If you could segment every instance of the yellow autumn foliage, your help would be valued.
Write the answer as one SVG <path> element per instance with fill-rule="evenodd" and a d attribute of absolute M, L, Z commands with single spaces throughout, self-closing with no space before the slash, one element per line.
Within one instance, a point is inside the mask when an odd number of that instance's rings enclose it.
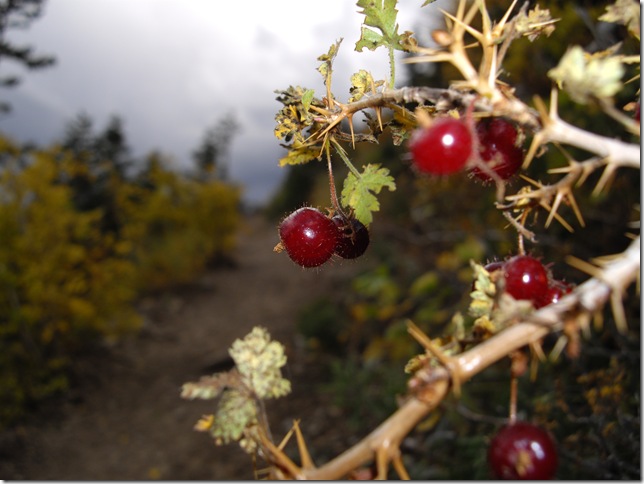
<path fill-rule="evenodd" d="M 0 426 L 21 417 L 27 405 L 65 389 L 67 370 L 79 350 L 106 339 L 117 338 L 138 328 L 141 319 L 134 306 L 135 300 L 142 292 L 194 279 L 211 258 L 232 251 L 238 219 L 239 190 L 220 181 L 200 182 L 170 171 L 157 164 L 149 171 L 146 183 L 110 176 L 106 192 L 118 221 L 117 229 L 106 229 L 103 219 L 108 208 L 78 209 L 72 180 L 83 177 L 91 188 L 96 181 L 84 158 L 55 146 L 41 151 L 27 151 L 0 135 L 0 346 Z"/>

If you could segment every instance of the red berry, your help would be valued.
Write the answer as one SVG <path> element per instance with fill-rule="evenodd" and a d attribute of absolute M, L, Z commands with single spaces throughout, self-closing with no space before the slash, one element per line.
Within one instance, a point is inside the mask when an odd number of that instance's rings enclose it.
<path fill-rule="evenodd" d="M 510 258 L 504 265 L 504 269 L 505 291 L 518 300 L 530 300 L 537 308 L 543 299 L 548 288 L 548 275 L 546 270 L 540 261 L 530 256 L 524 255 L 520 255 Z"/>
<path fill-rule="evenodd" d="M 517 480 L 538 480 L 551 479 L 555 476 L 558 460 L 555 444 L 546 431 L 534 425 L 524 422 L 519 422 L 502 427 L 493 438 L 488 447 L 488 462 L 495 478 Z"/>
<path fill-rule="evenodd" d="M 523 162 L 523 150 L 516 146 L 517 130 L 513 124 L 501 118 L 487 118 L 477 123 L 476 130 L 479 141 L 479 156 L 501 179 L 507 180 L 517 173 Z M 492 182 L 492 177 L 479 168 L 473 167 L 471 173 L 485 182 Z"/>
<path fill-rule="evenodd" d="M 492 273 L 504 267 L 504 262 L 502 261 L 492 261 L 485 265 L 484 267 L 487 272 L 491 274 Z"/>
<path fill-rule="evenodd" d="M 352 259 L 357 258 L 364 254 L 370 242 L 369 230 L 358 220 L 354 218 L 347 219 L 340 214 L 333 216 L 332 220 L 341 232 L 335 250 L 336 254 L 346 259 Z"/>
<path fill-rule="evenodd" d="M 572 291 L 573 286 L 563 281 L 554 280 L 550 284 L 545 293 L 541 301 L 539 302 L 538 307 L 541 307 L 558 302 L 560 298 Z"/>
<path fill-rule="evenodd" d="M 640 109 L 640 101 L 637 101 L 633 117 L 637 123 L 640 123 L 641 118 Z"/>
<path fill-rule="evenodd" d="M 476 132 L 480 139 L 484 139 L 500 146 L 515 146 L 517 137 L 517 129 L 511 122 L 503 118 L 498 117 L 484 118 L 476 124 Z"/>
<path fill-rule="evenodd" d="M 462 119 L 448 117 L 436 120 L 428 127 L 417 130 L 412 136 L 409 147 L 416 167 L 422 172 L 438 175 L 455 173 L 463 168 L 472 155 L 473 145 L 473 136 L 469 125 Z"/>
<path fill-rule="evenodd" d="M 292 260 L 299 265 L 309 268 L 318 266 L 330 259 L 334 252 L 340 236 L 338 228 L 330 219 L 317 209 L 309 207 L 303 207 L 292 213 L 283 220 L 279 227 L 279 233 L 282 245 Z"/>

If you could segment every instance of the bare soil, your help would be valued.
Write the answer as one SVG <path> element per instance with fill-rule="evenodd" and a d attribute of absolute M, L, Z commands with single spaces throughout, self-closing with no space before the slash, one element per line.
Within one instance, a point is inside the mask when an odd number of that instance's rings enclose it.
<path fill-rule="evenodd" d="M 149 297 L 139 303 L 145 321 L 142 332 L 80 362 L 84 376 L 75 386 L 73 395 L 59 408 L 31 423 L 20 427 L 10 434 L 0 435 L 0 478 L 39 480 L 129 480 L 152 479 L 179 480 L 254 479 L 252 459 L 235 444 L 216 447 L 208 435 L 192 430 L 200 416 L 214 411 L 213 401 L 187 401 L 180 398 L 181 384 L 230 367 L 227 349 L 234 340 L 244 336 L 255 325 L 265 326 L 273 337 L 286 345 L 289 358 L 286 372 L 293 384 L 293 394 L 269 405 L 269 414 L 274 434 L 284 435 L 294 418 L 303 418 L 302 428 L 312 444 L 321 443 L 329 457 L 347 444 L 342 437 L 341 425 L 333 424 L 339 417 L 325 395 L 320 393 L 317 383 L 324 375 L 323 368 L 310 357 L 295 329 L 298 311 L 305 305 L 335 290 L 345 289 L 349 278 L 363 268 L 366 261 L 335 261 L 319 269 L 305 270 L 290 262 L 285 254 L 275 254 L 272 249 L 278 240 L 276 225 L 256 216 L 246 221 L 240 234 L 233 265 L 208 271 L 192 286 Z"/>

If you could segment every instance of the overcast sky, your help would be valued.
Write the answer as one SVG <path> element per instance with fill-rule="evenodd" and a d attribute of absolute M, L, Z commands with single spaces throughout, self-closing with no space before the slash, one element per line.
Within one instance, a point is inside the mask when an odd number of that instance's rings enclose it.
<path fill-rule="evenodd" d="M 273 134 L 274 116 L 280 105 L 273 90 L 299 84 L 323 93 L 322 78 L 316 70 L 319 63 L 316 58 L 341 36 L 344 40 L 335 62 L 334 91 L 341 100 L 348 92 L 350 74 L 365 67 L 377 78 L 386 78 L 388 69 L 386 51 L 355 53 L 354 46 L 359 37 L 362 18 L 353 0 L 288 0 L 258 1 L 166 0 L 46 0 L 44 14 L 25 31 L 10 31 L 8 37 L 15 43 L 33 45 L 38 53 L 55 55 L 57 62 L 54 67 L 25 73 L 18 88 L 0 90 L 0 97 L 12 103 L 13 113 L 0 119 L 0 130 L 20 141 L 31 141 L 45 145 L 61 139 L 67 123 L 81 113 L 89 114 L 97 131 L 103 130 L 111 114 L 121 116 L 133 156 L 142 157 L 156 149 L 172 157 L 178 167 L 190 164 L 190 154 L 199 144 L 206 129 L 227 113 L 234 113 L 242 130 L 234 139 L 230 155 L 230 177 L 245 186 L 245 200 L 260 204 L 275 190 L 285 171 L 276 165 L 283 151 Z M 436 14 L 438 6 L 449 5 L 449 0 L 441 0 L 420 10 L 423 0 L 401 0 L 398 7 L 400 31 L 415 30 L 419 23 Z M 23 73 L 16 65 L 0 64 L 0 74 Z"/>

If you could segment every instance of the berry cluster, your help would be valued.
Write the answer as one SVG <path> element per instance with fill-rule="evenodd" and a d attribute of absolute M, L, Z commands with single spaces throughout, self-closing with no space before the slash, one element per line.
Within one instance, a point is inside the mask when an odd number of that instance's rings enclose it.
<path fill-rule="evenodd" d="M 547 432 L 538 426 L 525 422 L 516 422 L 501 428 L 491 441 L 488 448 L 488 463 L 495 478 L 513 480 L 541 480 L 552 479 L 555 475 L 558 462 L 556 447 L 553 441 Z"/>
<path fill-rule="evenodd" d="M 572 291 L 573 286 L 561 280 L 555 279 L 547 268 L 537 259 L 528 255 L 516 255 L 505 261 L 495 261 L 485 266 L 486 270 L 491 274 L 498 272 L 502 290 L 511 295 L 515 300 L 530 300 L 537 309 L 556 302 L 564 295 Z"/>
<path fill-rule="evenodd" d="M 492 181 L 494 176 L 506 181 L 518 172 L 523 160 L 523 151 L 517 144 L 518 134 L 516 126 L 505 119 L 496 117 L 483 119 L 477 122 L 473 130 L 468 119 L 447 117 L 435 120 L 428 127 L 419 129 L 412 134 L 409 147 L 416 168 L 421 172 L 436 175 L 448 175 L 468 168 L 473 175 L 485 182 Z"/>
<path fill-rule="evenodd" d="M 346 259 L 354 259 L 361 256 L 366 250 L 370 240 L 368 229 L 357 219 L 340 214 L 329 217 L 316 208 L 308 207 L 303 207 L 288 215 L 279 226 L 280 245 L 295 263 L 306 268 L 316 267 L 325 263 L 335 254 Z"/>

